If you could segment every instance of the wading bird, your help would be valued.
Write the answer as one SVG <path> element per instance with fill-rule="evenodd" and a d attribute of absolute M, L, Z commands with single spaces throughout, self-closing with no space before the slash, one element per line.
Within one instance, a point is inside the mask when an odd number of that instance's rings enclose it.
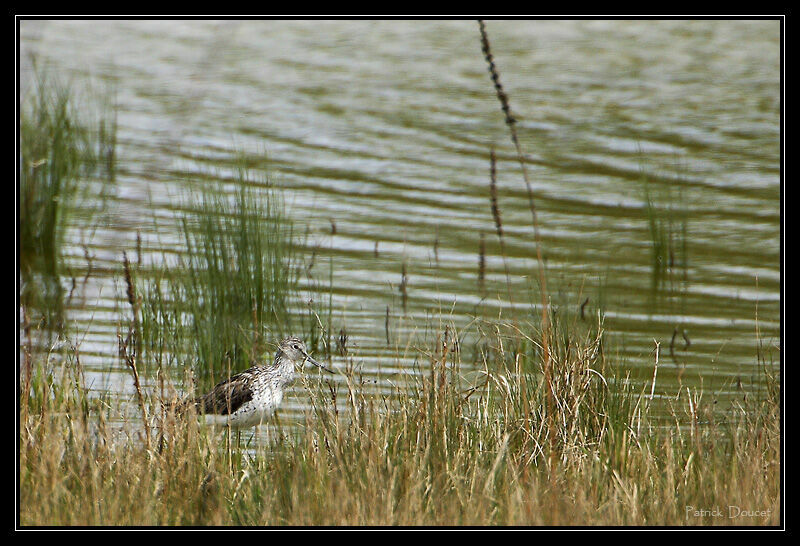
<path fill-rule="evenodd" d="M 280 341 L 273 363 L 264 365 L 257 365 L 220 382 L 207 394 L 180 402 L 175 408 L 180 413 L 193 406 L 200 415 L 204 416 L 206 423 L 217 424 L 225 424 L 235 428 L 243 428 L 257 425 L 265 421 L 280 405 L 286 387 L 293 382 L 296 370 L 310 363 L 330 373 L 334 372 L 308 355 L 304 342 L 296 337 L 290 337 Z"/>

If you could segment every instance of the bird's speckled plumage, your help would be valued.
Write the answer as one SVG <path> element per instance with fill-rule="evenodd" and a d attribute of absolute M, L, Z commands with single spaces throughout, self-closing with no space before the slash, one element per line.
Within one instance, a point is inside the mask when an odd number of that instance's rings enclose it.
<path fill-rule="evenodd" d="M 217 384 L 208 394 L 184 401 L 183 406 L 194 406 L 200 414 L 204 414 L 206 422 L 218 424 L 229 424 L 234 427 L 248 427 L 257 425 L 265 421 L 281 403 L 285 388 L 294 381 L 296 367 L 310 363 L 332 373 L 333 372 L 309 356 L 303 341 L 296 337 L 290 337 L 280 342 L 273 363 L 266 365 L 256 365 Z"/>

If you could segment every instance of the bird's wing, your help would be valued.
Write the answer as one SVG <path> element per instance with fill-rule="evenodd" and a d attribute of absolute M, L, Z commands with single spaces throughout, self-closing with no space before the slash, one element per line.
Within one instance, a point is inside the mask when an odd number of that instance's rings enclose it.
<path fill-rule="evenodd" d="M 201 413 L 221 415 L 227 415 L 234 412 L 247 402 L 253 398 L 253 392 L 252 387 L 254 374 L 249 369 L 220 382 L 207 394 L 196 399 L 197 408 Z"/>

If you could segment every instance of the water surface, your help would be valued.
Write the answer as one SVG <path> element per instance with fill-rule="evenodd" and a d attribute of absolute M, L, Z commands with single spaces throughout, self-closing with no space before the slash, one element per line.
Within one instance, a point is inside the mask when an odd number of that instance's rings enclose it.
<path fill-rule="evenodd" d="M 334 334 L 345 327 L 356 362 L 379 390 L 389 388 L 389 375 L 414 365 L 387 345 L 385 325 L 389 308 L 390 345 L 409 341 L 423 348 L 441 331 L 440 315 L 461 329 L 477 315 L 496 317 L 511 295 L 520 312 L 538 300 L 534 241 L 525 185 L 480 50 L 477 24 L 472 21 L 23 21 L 20 25 L 22 93 L 31 87 L 30 55 L 74 81 L 113 90 L 118 106 L 118 172 L 114 197 L 98 230 L 89 239 L 76 227 L 70 235 L 69 263 L 79 279 L 87 268 L 83 243 L 92 259 L 92 276 L 71 305 L 91 388 L 131 397 L 131 380 L 117 357 L 117 328 L 125 303 L 120 271 L 122 249 L 133 255 L 140 232 L 147 263 L 183 249 L 175 215 L 179 198 L 217 175 L 227 176 L 237 153 L 268 155 L 270 179 L 284 190 L 290 215 L 306 236 L 302 254 L 312 270 L 303 278 L 304 298 L 325 302 L 332 291 Z M 603 309 L 616 356 L 642 380 L 652 375 L 654 341 L 663 346 L 658 388 L 673 395 L 680 384 L 701 385 L 715 396 L 736 396 L 739 383 L 757 382 L 756 343 L 780 344 L 780 22 L 774 21 L 488 21 L 487 28 L 529 165 L 553 303 L 575 316 L 587 297 L 586 315 Z M 659 207 L 680 210 L 673 235 L 686 246 L 664 278 L 655 281 L 643 172 Z M 502 214 L 509 287 L 489 205 L 489 149 L 497 150 L 499 206 Z M 484 235 L 487 272 L 482 291 L 478 281 L 480 236 Z M 306 399 L 296 392 L 285 413 L 302 412 Z M 407 272 L 406 311 L 400 289 L 403 263 Z"/>

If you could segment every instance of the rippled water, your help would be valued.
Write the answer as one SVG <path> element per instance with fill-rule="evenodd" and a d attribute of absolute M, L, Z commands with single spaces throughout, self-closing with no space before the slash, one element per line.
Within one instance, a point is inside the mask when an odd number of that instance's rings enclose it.
<path fill-rule="evenodd" d="M 87 81 L 114 92 L 118 105 L 119 168 L 115 197 L 102 225 L 87 243 L 93 270 L 80 303 L 73 306 L 92 388 L 131 395 L 131 380 L 117 359 L 116 329 L 121 305 L 120 263 L 122 250 L 133 252 L 140 231 L 150 260 L 182 248 L 175 221 L 175 200 L 216 170 L 223 174 L 238 151 L 268 154 L 271 179 L 284 190 L 292 219 L 309 233 L 303 255 L 316 259 L 306 297 L 327 298 L 329 266 L 333 264 L 334 329 L 345 327 L 364 371 L 383 387 L 385 374 L 409 365 L 386 350 L 386 309 L 395 341 L 416 330 L 421 340 L 440 311 L 461 328 L 477 313 L 495 314 L 509 292 L 489 204 L 489 148 L 496 147 L 499 196 L 512 296 L 517 304 L 539 300 L 528 292 L 536 282 L 535 250 L 524 182 L 481 53 L 475 21 L 21 21 L 21 92 L 28 90 L 31 74 L 29 54 L 76 82 Z M 652 374 L 654 339 L 666 350 L 677 330 L 674 354 L 659 370 L 659 386 L 674 392 L 679 374 L 718 394 L 732 393 L 739 377 L 746 384 L 755 376 L 757 335 L 770 346 L 780 344 L 780 30 L 778 21 L 488 21 L 488 32 L 529 163 L 553 302 L 576 313 L 587 296 L 586 313 L 603 308 L 615 351 L 640 378 Z M 658 292 L 653 291 L 653 262 L 642 172 L 646 172 L 657 205 L 685 209 L 686 256 Z M 86 272 L 82 235 L 75 233 L 68 251 L 74 272 Z M 478 288 L 478 256 L 481 234 L 485 237 L 487 267 L 485 293 Z M 404 262 L 407 270 L 408 313 L 404 316 L 399 286 Z M 186 172 L 204 173 L 188 183 Z M 290 410 L 304 406 L 299 396 Z"/>

